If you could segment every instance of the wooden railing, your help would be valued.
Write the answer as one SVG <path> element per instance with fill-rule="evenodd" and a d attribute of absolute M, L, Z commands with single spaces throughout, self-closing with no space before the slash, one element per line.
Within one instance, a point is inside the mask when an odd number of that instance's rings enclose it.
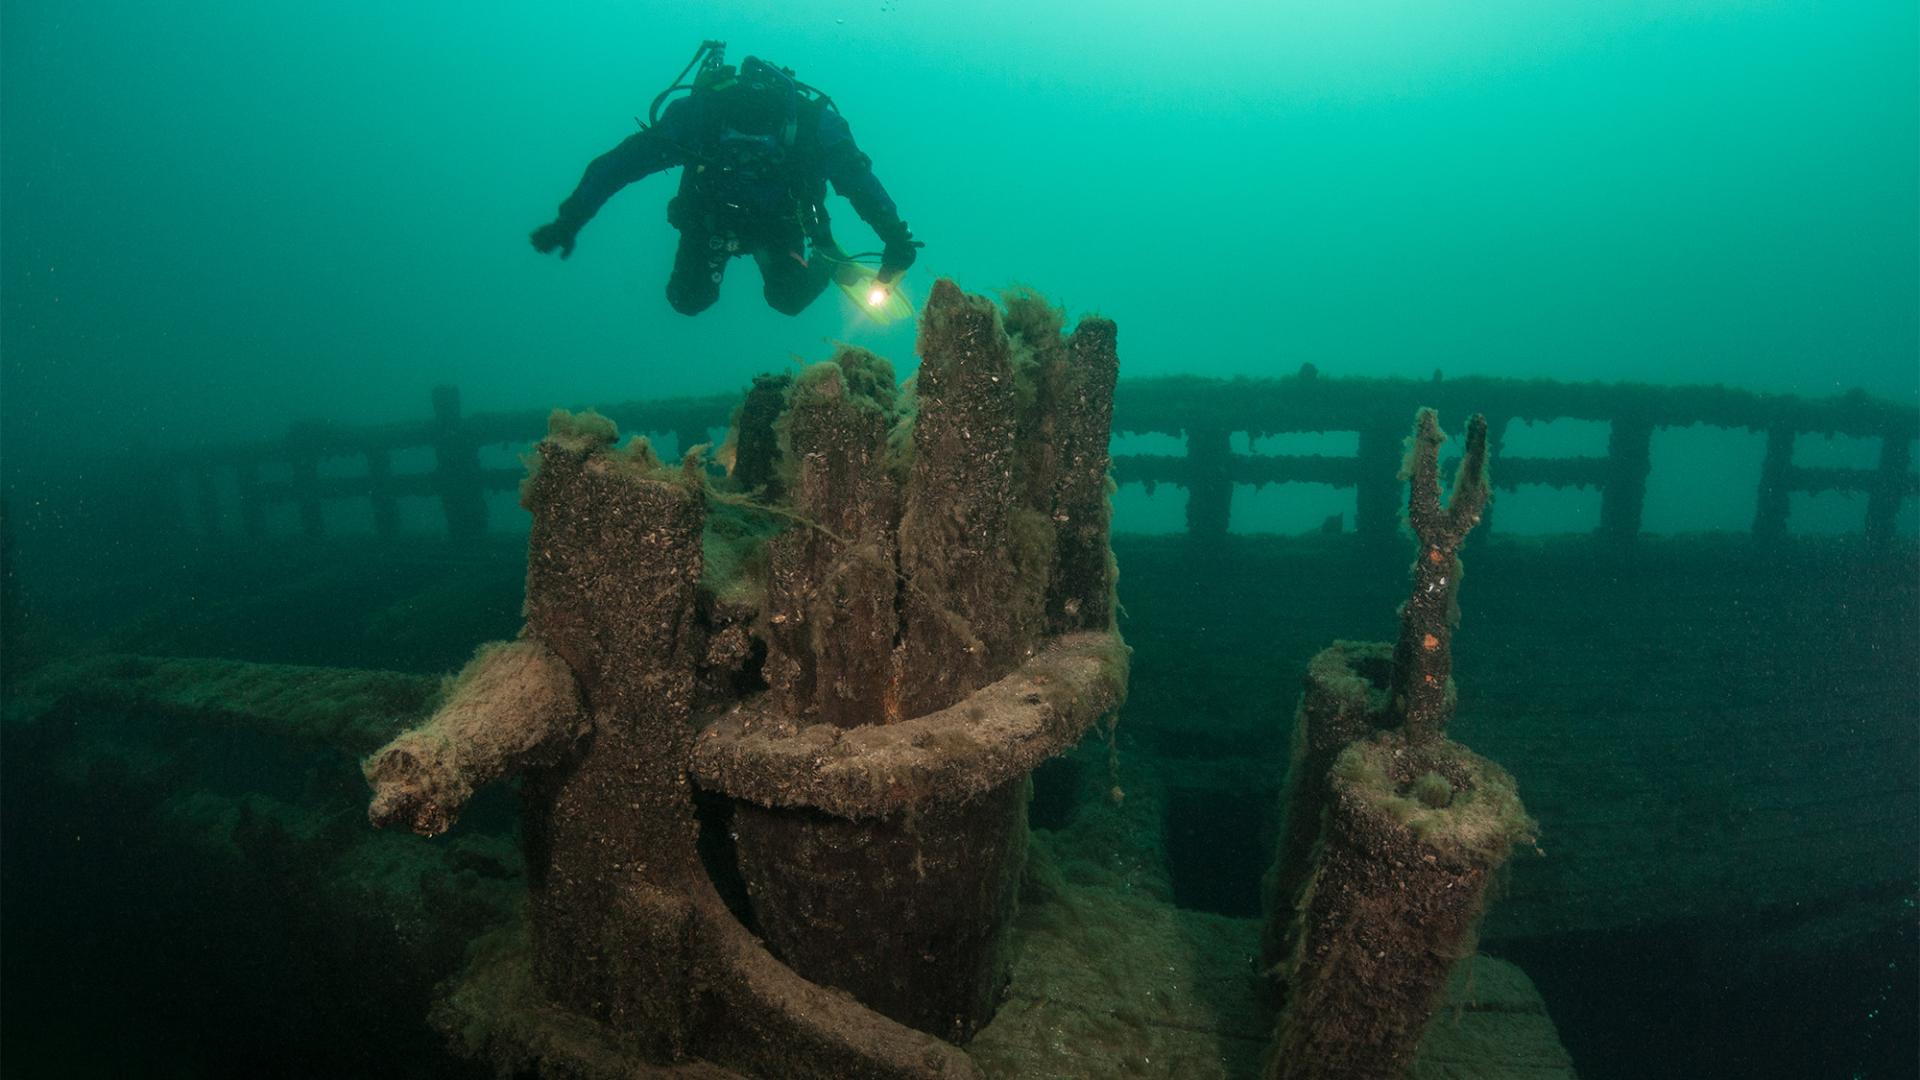
<path fill-rule="evenodd" d="M 1355 532 L 1388 536 L 1398 528 L 1402 444 L 1416 407 L 1433 406 L 1456 427 L 1473 411 L 1489 417 L 1496 486 L 1592 487 L 1600 492 L 1599 534 L 1624 540 L 1640 533 L 1654 431 L 1698 424 L 1766 433 L 1753 533 L 1765 538 L 1785 533 L 1792 493 L 1837 491 L 1867 494 L 1866 535 L 1878 541 L 1892 536 L 1901 501 L 1920 490 L 1911 459 L 1920 411 L 1857 393 L 1817 400 L 1715 387 L 1671 387 L 1472 377 L 1428 380 L 1322 377 L 1308 367 L 1292 377 L 1223 379 L 1172 377 L 1122 380 L 1115 400 L 1115 434 L 1155 433 L 1184 438 L 1184 455 L 1122 454 L 1113 460 L 1116 483 L 1183 486 L 1188 492 L 1187 531 L 1202 538 L 1229 532 L 1236 486 L 1305 481 L 1355 489 Z M 192 494 L 182 516 L 210 535 L 222 531 L 221 471 L 230 471 L 242 530 L 262 536 L 268 505 L 292 502 L 306 536 L 325 533 L 324 504 L 332 500 L 369 500 L 376 533 L 391 536 L 400 530 L 399 497 L 437 497 L 450 535 L 467 536 L 487 529 L 486 493 L 516 488 L 521 469 L 481 467 L 481 446 L 530 443 L 544 431 L 546 410 L 462 414 L 457 389 L 435 389 L 431 420 L 376 426 L 302 422 L 281 439 L 185 450 L 155 462 L 163 471 L 189 476 Z M 626 434 L 675 435 L 681 448 L 706 441 L 710 430 L 728 423 L 737 395 L 627 402 L 601 408 Z M 1606 422 L 1610 431 L 1604 456 L 1546 458 L 1505 455 L 1500 445 L 1510 420 Z M 1876 468 L 1809 467 L 1793 464 L 1794 440 L 1806 433 L 1880 439 Z M 1358 451 L 1351 456 L 1236 453 L 1230 437 L 1355 431 Z M 395 452 L 430 446 L 436 463 L 431 472 L 402 475 L 391 470 Z M 364 457 L 365 473 L 351 476 L 322 476 L 323 458 Z M 277 463 L 288 479 L 263 481 L 262 472 Z"/>
<path fill-rule="evenodd" d="M 1767 437 L 1753 530 L 1763 537 L 1785 533 L 1792 492 L 1853 491 L 1868 495 L 1865 531 L 1878 540 L 1891 535 L 1902 499 L 1920 489 L 1912 469 L 1912 442 L 1920 428 L 1920 411 L 1856 393 L 1819 401 L 1716 387 L 1672 387 L 1470 377 L 1424 380 L 1320 377 L 1310 368 L 1286 378 L 1225 380 L 1183 377 L 1122 381 L 1115 404 L 1115 430 L 1185 436 L 1185 457 L 1122 455 L 1113 463 L 1117 483 L 1176 483 L 1188 489 L 1187 529 L 1201 535 L 1227 532 L 1236 485 L 1310 481 L 1356 489 L 1356 531 L 1364 535 L 1390 534 L 1397 529 L 1401 489 L 1397 473 L 1412 415 L 1421 406 L 1433 406 L 1456 431 L 1474 411 L 1488 416 L 1495 486 L 1593 487 L 1602 494 L 1598 533 L 1627 539 L 1640 533 L 1653 434 L 1659 428 L 1696 425 L 1764 431 Z M 1501 444 L 1510 421 L 1602 421 L 1610 426 L 1605 456 L 1545 458 L 1503 455 Z M 1878 465 L 1873 469 L 1819 468 L 1793 465 L 1794 441 L 1804 433 L 1880 438 Z M 1357 431 L 1359 448 L 1354 456 L 1235 454 L 1229 436 Z"/>
<path fill-rule="evenodd" d="M 283 439 L 189 449 L 168 457 L 163 469 L 190 477 L 193 505 L 186 516 L 196 519 L 202 533 L 221 532 L 220 473 L 231 472 L 243 530 L 253 537 L 266 533 L 266 509 L 274 503 L 291 503 L 298 507 L 302 533 L 315 537 L 325 534 L 324 503 L 336 500 L 370 500 L 376 534 L 391 536 L 400 530 L 399 498 L 411 496 L 435 497 L 440 503 L 449 535 L 472 535 L 487 530 L 486 493 L 516 489 L 525 472 L 519 468 L 483 468 L 479 451 L 484 446 L 531 443 L 545 432 L 549 409 L 462 414 L 458 389 L 444 386 L 433 390 L 431 420 L 383 425 L 348 425 L 311 421 L 296 422 Z M 724 396 L 631 402 L 600 408 L 627 434 L 675 434 L 684 448 L 706 440 L 709 429 L 727 424 L 738 397 Z M 430 447 L 435 463 L 432 472 L 394 474 L 391 463 L 396 452 Z M 365 475 L 322 476 L 322 459 L 363 457 Z M 262 480 L 262 474 L 277 464 L 290 473 L 287 480 Z"/>

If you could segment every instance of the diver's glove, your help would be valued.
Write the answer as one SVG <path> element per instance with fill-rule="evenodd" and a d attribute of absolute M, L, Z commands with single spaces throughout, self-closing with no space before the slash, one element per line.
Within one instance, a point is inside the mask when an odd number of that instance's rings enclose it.
<path fill-rule="evenodd" d="M 546 254 L 558 249 L 563 260 L 571 256 L 574 247 L 579 226 L 557 220 L 534 229 L 530 235 L 531 244 L 539 253 Z"/>
<path fill-rule="evenodd" d="M 875 229 L 884 244 L 882 262 L 877 278 L 883 283 L 891 283 L 905 273 L 917 260 L 917 249 L 925 245 L 913 239 L 906 223 L 897 219 Z"/>

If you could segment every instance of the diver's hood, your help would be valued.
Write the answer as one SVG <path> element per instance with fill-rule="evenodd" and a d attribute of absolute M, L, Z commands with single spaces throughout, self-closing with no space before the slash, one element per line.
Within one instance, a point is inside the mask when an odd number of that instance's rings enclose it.
<path fill-rule="evenodd" d="M 743 134 L 778 136 L 785 134 L 794 122 L 798 106 L 799 92 L 790 75 L 758 58 L 749 56 L 742 64 L 735 82 L 727 90 L 726 120 L 729 126 Z"/>

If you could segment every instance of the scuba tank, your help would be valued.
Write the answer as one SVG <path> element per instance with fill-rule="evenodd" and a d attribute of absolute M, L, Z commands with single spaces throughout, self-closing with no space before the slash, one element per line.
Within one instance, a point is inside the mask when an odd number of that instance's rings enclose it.
<path fill-rule="evenodd" d="M 713 228 L 744 232 L 770 221 L 797 219 L 816 243 L 829 236 L 824 202 L 825 184 L 799 168 L 796 150 L 803 109 L 836 107 L 829 96 L 797 80 L 793 72 L 749 55 L 737 69 L 725 62 L 725 42 L 704 41 L 675 81 L 653 98 L 643 130 L 654 130 L 667 99 L 681 90 L 704 101 L 706 128 L 697 146 L 679 145 L 687 163 L 678 201 L 692 204 L 675 211 L 676 218 L 697 207 Z"/>
<path fill-rule="evenodd" d="M 635 120 L 643 130 L 656 126 L 662 109 L 668 98 L 677 92 L 695 93 L 728 89 L 744 78 L 749 84 L 779 82 L 790 88 L 797 97 L 839 111 L 831 97 L 818 89 L 797 80 L 792 70 L 775 66 L 750 55 L 738 71 L 725 62 L 726 42 L 710 39 L 703 42 L 688 63 L 669 85 L 653 98 L 645 121 Z M 697 66 L 698 72 L 690 84 L 686 78 Z"/>
<path fill-rule="evenodd" d="M 712 139 L 708 160 L 694 166 L 702 187 L 728 209 L 749 211 L 769 207 L 770 202 L 789 192 L 788 167 L 798 133 L 800 96 L 790 77 L 755 57 L 749 57 L 731 83 L 704 92 L 714 94 L 713 109 L 719 128 Z"/>

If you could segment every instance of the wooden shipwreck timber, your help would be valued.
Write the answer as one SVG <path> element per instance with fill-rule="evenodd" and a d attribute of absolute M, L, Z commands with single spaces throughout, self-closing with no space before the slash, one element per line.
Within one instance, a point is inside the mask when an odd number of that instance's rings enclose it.
<path fill-rule="evenodd" d="M 640 437 L 621 449 L 607 419 L 555 412 L 522 496 L 532 516 L 524 633 L 478 653 L 432 717 L 367 758 L 372 821 L 442 834 L 481 785 L 520 774 L 530 900 L 524 937 L 478 957 L 441 1005 L 438 1022 L 471 1054 L 553 1075 L 613 1077 L 703 1060 L 755 1077 L 955 1077 L 979 1074 L 963 1047 L 994 1019 L 1013 974 L 1011 929 L 1028 857 L 1030 772 L 1074 744 L 1125 698 L 1129 652 L 1118 634 L 1108 524 L 1108 447 L 1117 361 L 1113 324 L 1092 318 L 1063 338 L 1057 316 L 1032 296 L 1013 296 L 1007 315 L 943 282 L 932 295 L 921 334 L 922 367 L 907 399 L 884 360 L 852 347 L 790 379 L 761 379 L 740 409 L 722 455 L 731 477 L 716 482 L 700 448 L 669 468 Z M 1439 735 L 1453 704 L 1446 650 L 1459 544 L 1485 505 L 1486 427 L 1477 417 L 1451 512 L 1437 509 L 1437 429 L 1426 411 L 1414 442 L 1414 518 L 1425 554 L 1404 618 L 1416 643 L 1394 659 L 1394 695 L 1407 746 L 1375 769 L 1391 803 L 1408 767 L 1457 785 L 1428 817 L 1480 821 L 1479 805 L 1500 805 L 1512 820 L 1456 873 L 1451 858 L 1395 924 L 1437 905 L 1447 916 L 1388 947 L 1401 961 L 1352 969 L 1319 937 L 1345 918 L 1317 912 L 1442 842 L 1386 817 L 1361 830 L 1377 843 L 1328 843 L 1303 913 L 1274 1060 L 1287 1076 L 1395 1077 L 1406 1073 L 1456 958 L 1470 957 L 1481 892 L 1527 824 L 1504 773 Z M 728 841 L 703 857 L 697 787 L 719 801 Z M 1400 1001 L 1389 1041 L 1344 1034 L 1380 1026 L 1375 1000 Z M 730 907 L 714 883 L 737 876 L 745 891 Z"/>
<path fill-rule="evenodd" d="M 1472 949 L 1489 878 L 1531 827 L 1506 771 L 1452 742 L 1451 613 L 1460 551 L 1495 485 L 1597 486 L 1603 511 L 1595 538 L 1483 547 L 1469 671 L 1529 671 L 1525 680 L 1473 678 L 1461 737 L 1513 769 L 1553 859 L 1527 857 L 1487 931 L 1508 946 L 1694 914 L 1763 864 L 1784 907 L 1825 896 L 1811 849 L 1759 832 L 1819 796 L 1827 824 L 1857 820 L 1865 780 L 1887 830 L 1846 830 L 1848 888 L 1876 888 L 1907 864 L 1915 786 L 1872 765 L 1911 757 L 1911 722 L 1883 715 L 1886 643 L 1912 640 L 1912 589 L 1856 589 L 1852 620 L 1833 622 L 1829 566 L 1873 568 L 1903 558 L 1893 522 L 1911 492 L 1913 412 L 1856 396 L 1809 402 L 1717 389 L 1576 386 L 1500 380 L 1118 380 L 1114 325 L 1088 318 L 1072 334 L 1032 295 L 998 307 L 943 283 L 930 300 L 913 384 L 861 349 L 754 385 L 745 395 L 551 414 L 528 470 L 491 467 L 482 446 L 526 443 L 533 414 L 462 414 L 446 390 L 429 425 L 301 426 L 292 439 L 149 459 L 187 480 L 174 536 L 294 533 L 292 544 L 207 544 L 273 561 L 354 552 L 358 572 L 404 554 L 402 499 L 433 498 L 455 543 L 419 543 L 422 566 L 463 550 L 484 554 L 499 585 L 520 571 L 486 499 L 516 487 L 529 513 L 521 633 L 504 603 L 481 648 L 457 678 L 184 657 L 248 652 L 71 656 L 34 664 L 8 700 L 10 746 L 41 754 L 106 755 L 77 717 L 138 716 L 153 732 L 231 733 L 363 760 L 374 822 L 442 838 L 434 843 L 224 804 L 216 780 L 155 814 L 231 835 L 201 852 L 260 851 L 315 904 L 412 912 L 392 966 L 428 980 L 459 970 L 436 996 L 431 1019 L 460 1052 L 504 1069 L 558 1076 L 1102 1076 L 1167 1069 L 1194 1076 L 1567 1077 L 1572 1071 L 1538 993 L 1517 968 Z M 1744 537 L 1692 543 L 1639 535 L 1652 430 L 1698 421 L 1768 433 L 1754 536 L 1776 538 L 1795 490 L 1865 491 L 1867 542 L 1779 546 L 1810 568 L 1767 583 L 1663 568 L 1723 564 Z M 1354 488 L 1357 538 L 1394 540 L 1404 519 L 1421 545 L 1398 644 L 1325 642 L 1401 598 L 1401 549 L 1335 537 L 1228 538 L 1236 488 L 1310 480 Z M 1684 819 L 1727 838 L 1719 861 L 1658 831 L 1700 771 L 1686 755 L 1746 752 L 1780 782 L 1739 791 L 1762 811 Z M 1136 657 L 1119 637 L 1108 484 L 1180 484 L 1189 490 L 1187 536 L 1123 538 Z M 1693 667 L 1620 678 L 1601 658 L 1701 646 L 1683 631 L 1714 611 L 1735 677 L 1692 698 Z M 1606 457 L 1535 460 L 1498 452 L 1507 420 L 1571 417 L 1612 423 Z M 1397 501 L 1407 421 L 1427 403 L 1457 415 L 1480 408 L 1450 507 L 1438 501 L 1437 426 L 1415 428 L 1410 515 Z M 1814 741 L 1776 700 L 1851 707 L 1884 750 L 1854 758 L 1801 751 Z M 1792 463 L 1797 434 L 1829 431 L 1880 438 L 1876 468 L 1822 469 Z M 1193 868 L 1258 882 L 1276 805 L 1286 811 L 1262 916 L 1185 882 Z M 1354 457 L 1257 454 L 1258 439 L 1291 431 L 1358 431 Z M 1707 743 L 1702 702 L 1738 691 L 1753 713 L 1739 740 Z M 375 541 L 311 543 L 339 500 L 368 502 Z M 1183 435 L 1186 455 L 1111 455 L 1115 430 Z M 1305 665 L 1296 750 L 1280 785 L 1286 718 L 1270 706 Z M 376 846 L 391 873 L 377 893 L 340 868 Z M 1657 720 L 1673 733 L 1658 761 L 1622 755 Z M 521 853 L 513 855 L 500 803 L 518 797 Z M 1607 587 L 1571 605 L 1538 602 L 1596 580 Z M 436 459 L 432 472 L 401 472 L 409 447 Z M 363 475 L 330 475 L 329 459 L 359 456 Z M 1759 601 L 1805 616 L 1754 623 Z M 1594 641 L 1571 659 L 1553 641 Z"/>
<path fill-rule="evenodd" d="M 709 1060 L 757 1077 L 957 1077 L 977 1072 L 958 1047 L 994 1015 L 1011 971 L 1007 936 L 1027 851 L 1027 775 L 1121 703 L 1128 657 L 1114 625 L 1112 561 L 1107 546 L 1107 441 L 1117 363 L 1113 324 L 1089 318 L 1068 338 L 1043 303 L 1020 297 L 1008 315 L 943 281 L 928 300 L 914 398 L 903 400 L 887 361 L 851 347 L 744 405 L 726 448 L 733 478 L 714 481 L 697 452 L 668 468 L 641 437 L 618 449 L 611 421 L 556 412 L 523 496 L 533 516 L 523 637 L 480 652 L 432 718 L 367 759 L 374 822 L 442 833 L 479 785 L 520 773 L 531 900 L 526 945 L 478 962 L 446 1004 L 450 1030 L 491 1059 L 574 1075 L 627 1075 L 639 1064 Z M 701 860 L 694 783 L 727 801 L 731 852 L 761 944 L 722 899 Z"/>

